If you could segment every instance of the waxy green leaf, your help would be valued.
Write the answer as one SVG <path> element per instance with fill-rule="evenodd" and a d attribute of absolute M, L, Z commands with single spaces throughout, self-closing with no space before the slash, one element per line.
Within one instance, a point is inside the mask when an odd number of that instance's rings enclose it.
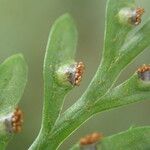
<path fill-rule="evenodd" d="M 8 142 L 11 138 L 13 134 L 10 134 L 4 127 L 4 122 L 3 118 L 4 118 L 8 115 L 13 113 L 16 107 L 18 107 L 18 104 L 23 94 L 24 90 L 27 80 L 27 66 L 25 61 L 22 55 L 20 54 L 16 54 L 18 55 L 14 55 L 5 60 L 0 66 L 0 132 L 0 149 L 2 150 L 6 148 Z"/>

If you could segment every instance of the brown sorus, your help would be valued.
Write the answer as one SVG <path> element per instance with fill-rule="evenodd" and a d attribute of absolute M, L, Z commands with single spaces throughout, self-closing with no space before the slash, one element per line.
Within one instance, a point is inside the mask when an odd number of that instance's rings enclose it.
<path fill-rule="evenodd" d="M 135 21 L 135 25 L 137 25 L 141 23 L 141 18 L 144 12 L 145 12 L 144 9 L 145 8 L 136 8 L 135 13 L 135 19 L 134 17 Z"/>
<path fill-rule="evenodd" d="M 23 120 L 23 115 L 22 111 L 18 108 L 16 108 L 12 116 L 11 121 L 12 128 L 12 132 L 17 133 L 21 131 Z"/>
<path fill-rule="evenodd" d="M 138 69 L 137 71 L 139 78 L 143 80 L 144 81 L 150 81 L 150 65 L 145 65 L 145 64 L 139 68 Z"/>
<path fill-rule="evenodd" d="M 94 133 L 87 135 L 84 137 L 80 139 L 80 145 L 87 145 L 95 143 L 99 141 L 103 138 L 103 135 L 100 133 L 94 132 L 96 133 Z"/>

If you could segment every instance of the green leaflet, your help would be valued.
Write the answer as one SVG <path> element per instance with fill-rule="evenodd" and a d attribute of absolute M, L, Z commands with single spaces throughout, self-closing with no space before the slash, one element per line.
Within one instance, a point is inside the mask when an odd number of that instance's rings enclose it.
<path fill-rule="evenodd" d="M 57 20 L 56 21 L 52 27 L 48 41 L 44 62 L 43 74 L 44 78 L 44 93 L 43 122 L 43 127 L 44 125 L 47 131 L 48 127 L 50 129 L 55 122 L 60 112 L 63 102 L 63 100 L 65 96 L 71 88 L 71 86 L 66 86 L 62 84 L 58 84 L 58 82 L 56 78 L 56 72 L 58 68 L 65 64 L 73 62 L 76 49 L 77 37 L 77 33 L 76 28 L 72 19 L 68 14 L 65 14 Z"/>
<path fill-rule="evenodd" d="M 109 137 L 104 138 L 104 139 L 100 145 L 100 150 L 149 150 L 150 148 L 150 127 L 139 127 L 137 128 L 132 128 L 127 131 L 123 132 L 120 133 Z"/>
<path fill-rule="evenodd" d="M 124 42 L 126 37 L 128 34 L 133 28 L 133 26 L 130 26 L 122 24 L 119 21 L 119 17 L 118 15 L 120 10 L 127 7 L 131 8 L 135 8 L 136 7 L 135 0 L 125 0 L 127 1 L 121 0 L 109 0 L 107 1 L 106 10 L 106 15 L 105 32 L 104 49 L 105 49 L 103 52 L 103 58 L 105 65 L 109 65 L 107 67 L 115 60 L 118 55 L 118 51 L 121 47 Z"/>
<path fill-rule="evenodd" d="M 76 49 L 77 39 L 77 32 L 73 20 L 70 15 L 66 14 L 57 19 L 56 21 L 52 27 L 48 41 L 44 62 L 43 74 L 44 78 L 44 102 L 43 111 L 42 126 L 41 131 L 38 137 L 31 147 L 28 149 L 44 149 L 46 150 L 48 143 L 49 143 L 48 138 L 50 132 L 57 118 L 59 117 L 64 99 L 67 93 L 71 90 L 73 86 L 70 84 L 64 84 L 61 80 L 61 78 L 58 82 L 59 78 L 57 78 L 57 74 L 56 74 L 59 68 L 59 67 L 74 63 L 74 57 Z"/>
<path fill-rule="evenodd" d="M 106 111 L 110 109 L 112 109 L 123 106 L 133 103 L 140 102 L 144 100 L 149 100 L 150 94 L 150 83 L 148 82 L 142 81 L 138 76 L 136 72 L 133 76 L 132 76 L 127 80 L 123 83 L 111 90 L 105 95 L 101 98 L 95 103 L 95 107 L 96 112 Z"/>
<path fill-rule="evenodd" d="M 18 104 L 23 94 L 27 79 L 27 66 L 25 61 L 22 55 L 21 54 L 17 54 L 17 55 L 12 56 L 5 60 L 0 66 L 0 115 L 7 114 L 5 113 L 10 113 Z"/>
<path fill-rule="evenodd" d="M 27 66 L 25 61 L 22 55 L 20 54 L 16 54 L 18 55 L 14 55 L 5 60 L 0 66 L 0 119 L 5 117 L 9 114 L 13 112 L 16 107 L 17 107 L 20 100 L 24 91 L 25 86 L 27 81 Z M 5 131 L 1 132 L 0 133 L 0 148 L 1 150 L 5 149 L 6 146 L 8 142 L 12 136 L 12 134 L 10 134 L 6 131 L 3 129 Z M 0 128 L 3 128 L 3 122 L 0 122 Z"/>

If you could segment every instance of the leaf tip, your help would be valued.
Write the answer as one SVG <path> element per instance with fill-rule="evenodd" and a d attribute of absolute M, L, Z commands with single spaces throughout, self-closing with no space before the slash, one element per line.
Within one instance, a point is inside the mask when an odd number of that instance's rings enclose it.
<path fill-rule="evenodd" d="M 58 18 L 55 22 L 54 26 L 57 24 L 64 22 L 66 22 L 68 25 L 68 23 L 73 26 L 74 26 L 75 29 L 75 25 L 73 17 L 68 13 L 66 13 L 64 14 Z"/>
<path fill-rule="evenodd" d="M 59 17 L 63 19 L 73 20 L 72 16 L 68 13 L 66 13 L 61 16 Z"/>

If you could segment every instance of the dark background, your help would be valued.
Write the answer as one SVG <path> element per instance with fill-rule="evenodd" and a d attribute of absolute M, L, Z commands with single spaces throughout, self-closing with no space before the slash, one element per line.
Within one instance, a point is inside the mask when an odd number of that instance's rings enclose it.
<path fill-rule="evenodd" d="M 64 13 L 69 12 L 73 17 L 76 23 L 78 29 L 79 35 L 78 47 L 76 56 L 76 60 L 82 60 L 86 65 L 86 71 L 83 82 L 79 88 L 75 88 L 67 97 L 65 103 L 64 110 L 77 100 L 86 88 L 95 73 L 96 70 L 100 61 L 103 45 L 103 41 L 105 14 L 105 10 L 106 0 L 34 0 L 0 0 L 0 56 L 1 62 L 10 55 L 20 52 L 24 55 L 29 66 L 29 74 L 28 83 L 20 105 L 24 112 L 25 116 L 25 121 L 22 133 L 15 136 L 8 146 L 8 150 L 27 150 L 27 149 L 36 137 L 40 129 L 43 98 L 43 91 L 42 68 L 43 61 L 48 34 L 52 24 L 56 18 Z M 61 146 L 60 150 L 66 150 L 82 136 L 93 131 L 100 131 L 104 133 L 104 135 L 109 135 L 128 129 L 131 125 L 140 126 L 150 124 L 150 119 L 149 115 L 150 111 L 150 102 L 146 101 L 138 104 L 134 104 L 108 112 L 102 113 L 92 118 L 79 129 Z M 137 57 L 137 58 L 121 75 L 117 84 L 129 77 L 136 69 L 140 65 L 144 63 L 150 63 L 149 56 L 150 58 L 150 52 L 148 48 L 144 53 Z M 146 12 L 143 18 L 143 21 L 150 16 L 149 6 L 150 2 L 149 0 L 137 0 L 137 7 L 145 7 Z"/>

